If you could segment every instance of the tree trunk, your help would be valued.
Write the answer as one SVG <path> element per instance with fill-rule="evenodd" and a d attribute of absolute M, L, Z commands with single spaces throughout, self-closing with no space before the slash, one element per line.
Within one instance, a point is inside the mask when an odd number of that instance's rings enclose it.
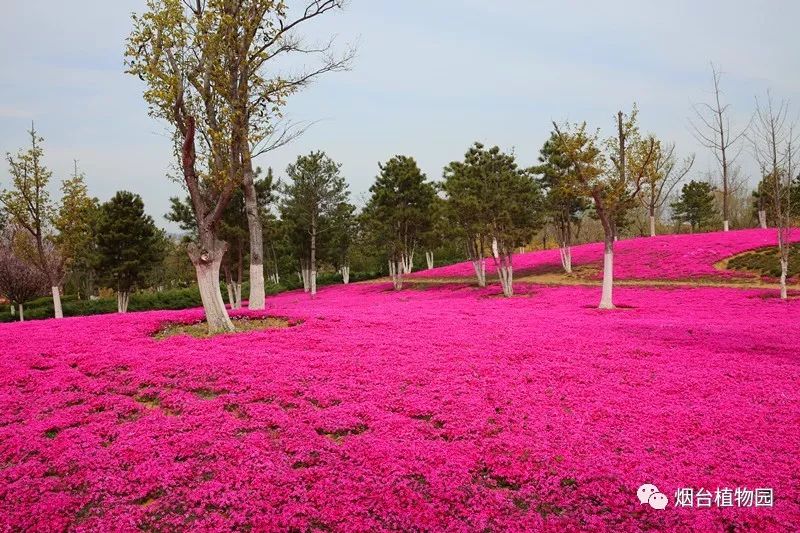
<path fill-rule="evenodd" d="M 118 291 L 117 293 L 118 313 L 127 313 L 129 298 L 129 291 Z"/>
<path fill-rule="evenodd" d="M 602 291 L 601 300 L 599 306 L 600 309 L 614 309 L 612 293 L 613 289 L 613 238 L 606 236 L 605 240 Z"/>
<path fill-rule="evenodd" d="M 310 262 L 310 293 L 313 298 L 316 294 L 316 235 L 317 231 L 316 220 L 312 219 L 311 230 L 311 239 Z"/>
<path fill-rule="evenodd" d="M 784 300 L 788 298 L 787 283 L 788 261 L 783 257 L 781 257 L 780 262 L 781 267 L 780 284 L 780 297 Z"/>
<path fill-rule="evenodd" d="M 22 303 L 18 304 L 19 317 L 19 321 L 22 322 L 24 322 L 24 307 Z"/>
<path fill-rule="evenodd" d="M 512 254 L 508 253 L 504 253 L 497 259 L 497 269 L 503 293 L 505 297 L 509 297 L 513 296 L 513 273 Z"/>
<path fill-rule="evenodd" d="M 389 262 L 389 272 L 392 279 L 394 290 L 401 290 L 403 281 L 403 271 L 404 269 L 403 260 L 397 261 L 390 259 Z"/>
<path fill-rule="evenodd" d="M 225 279 L 228 298 L 229 304 L 231 309 L 235 309 L 236 301 L 233 286 L 233 280 L 230 268 L 227 264 L 223 267 L 224 271 Z"/>
<path fill-rule="evenodd" d="M 762 209 L 758 211 L 758 216 L 760 228 L 765 229 L 767 228 L 766 211 Z"/>
<path fill-rule="evenodd" d="M 727 220 L 723 221 L 723 230 L 724 232 L 728 232 L 729 230 L 729 222 L 730 221 Z"/>
<path fill-rule="evenodd" d="M 11 316 L 14 316 L 16 311 L 16 309 L 13 303 L 10 306 L 10 312 Z"/>
<path fill-rule="evenodd" d="M 196 270 L 198 285 L 210 334 L 234 331 L 234 326 L 230 319 L 222 298 L 219 280 L 220 269 L 223 257 L 227 249 L 227 243 L 219 240 L 206 232 L 201 231 L 201 246 L 191 242 L 187 250 L 190 258 Z"/>
<path fill-rule="evenodd" d="M 567 274 L 572 274 L 571 253 L 571 246 L 561 246 L 559 249 L 562 266 Z"/>
<path fill-rule="evenodd" d="M 341 268 L 341 272 L 344 285 L 349 284 L 350 271 L 350 267 L 348 266 L 342 266 Z"/>
<path fill-rule="evenodd" d="M 60 295 L 60 290 L 58 286 L 52 286 L 51 289 L 53 301 L 54 309 L 54 315 L 57 320 L 63 318 L 63 313 Z"/>
<path fill-rule="evenodd" d="M 265 295 L 263 253 L 263 231 L 258 207 L 257 194 L 254 182 L 254 173 L 250 162 L 244 167 L 243 180 L 244 196 L 250 244 L 250 264 L 249 268 L 250 280 L 250 287 L 248 308 L 252 310 L 263 310 L 265 306 Z"/>
<path fill-rule="evenodd" d="M 651 238 L 656 236 L 656 224 L 655 217 L 652 213 L 649 216 L 650 234 Z"/>
<path fill-rule="evenodd" d="M 426 253 L 426 257 L 427 269 L 431 271 L 434 267 L 434 260 L 433 251 L 427 251 Z"/>
<path fill-rule="evenodd" d="M 486 282 L 485 265 L 486 259 L 482 258 L 471 261 L 475 271 L 478 282 L 479 287 L 486 287 Z"/>

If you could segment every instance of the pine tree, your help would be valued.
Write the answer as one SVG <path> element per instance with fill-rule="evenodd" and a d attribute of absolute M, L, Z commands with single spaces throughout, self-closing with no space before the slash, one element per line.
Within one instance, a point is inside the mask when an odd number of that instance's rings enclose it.
<path fill-rule="evenodd" d="M 671 204 L 673 211 L 673 219 L 681 223 L 689 223 L 692 231 L 706 227 L 717 218 L 718 214 L 716 209 L 712 186 L 706 182 L 699 182 L 693 180 L 683 186 L 678 200 Z"/>
<path fill-rule="evenodd" d="M 379 164 L 380 172 L 370 190 L 371 196 L 362 214 L 362 218 L 372 237 L 373 242 L 381 247 L 388 256 L 390 275 L 392 276 L 395 289 L 402 289 L 402 274 L 412 272 L 414 255 L 426 232 L 430 231 L 433 224 L 433 205 L 436 192 L 434 187 L 420 170 L 414 158 L 400 155 L 392 158 L 384 164 Z"/>
<path fill-rule="evenodd" d="M 127 311 L 130 292 L 142 284 L 149 271 L 163 260 L 165 252 L 161 236 L 151 217 L 144 213 L 144 205 L 139 195 L 119 190 L 113 198 L 101 206 L 97 230 L 97 260 L 95 266 L 105 281 L 114 285 L 118 295 L 118 310 L 121 314 Z"/>

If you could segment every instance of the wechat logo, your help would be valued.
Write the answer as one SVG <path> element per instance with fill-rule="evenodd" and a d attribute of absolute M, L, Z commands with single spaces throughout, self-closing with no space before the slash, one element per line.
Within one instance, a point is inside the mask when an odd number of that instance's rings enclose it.
<path fill-rule="evenodd" d="M 668 504 L 668 500 L 667 496 L 660 492 L 656 486 L 651 484 L 642 484 L 637 491 L 637 496 L 641 504 L 648 504 L 655 509 L 662 510 L 666 508 Z"/>

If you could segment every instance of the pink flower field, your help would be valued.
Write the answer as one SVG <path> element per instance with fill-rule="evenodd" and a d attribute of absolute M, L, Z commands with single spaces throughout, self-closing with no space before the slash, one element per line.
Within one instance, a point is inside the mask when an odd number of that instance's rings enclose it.
<path fill-rule="evenodd" d="M 201 310 L 137 313 L 0 325 L 0 529 L 42 531 L 232 530 L 273 531 L 576 531 L 792 531 L 800 522 L 800 300 L 780 301 L 769 290 L 619 287 L 616 311 L 595 310 L 599 288 L 518 286 L 516 298 L 498 298 L 499 288 L 478 289 L 459 285 L 395 292 L 385 283 L 324 288 L 314 301 L 299 292 L 269 298 L 269 314 L 295 320 L 293 327 L 198 339 L 182 335 L 158 341 L 150 336 L 167 322 L 197 321 Z M 680 508 L 673 505 L 678 488 L 708 489 L 773 488 L 774 506 Z M 654 483 L 670 500 L 664 511 L 640 504 L 635 493 L 643 483 Z M 715 236 L 697 254 L 706 262 L 737 248 Z M 765 232 L 738 232 L 758 246 Z M 636 240 L 619 244 L 621 258 L 635 249 Z M 668 252 L 672 238 L 651 241 Z M 683 273 L 703 275 L 702 267 L 689 265 Z M 655 272 L 655 258 L 638 272 Z M 691 263 L 686 252 L 675 264 Z"/>
<path fill-rule="evenodd" d="M 665 235 L 654 237 L 643 237 L 621 240 L 615 243 L 615 266 L 614 271 L 616 279 L 656 279 L 685 280 L 701 278 L 712 279 L 746 278 L 751 276 L 744 272 L 718 270 L 714 264 L 733 255 L 757 248 L 777 245 L 776 229 L 748 229 L 725 232 L 700 233 L 691 235 Z M 558 248 L 515 255 L 514 260 L 515 271 L 521 275 L 561 272 L 561 267 Z M 590 243 L 572 247 L 573 267 L 589 266 L 602 269 L 603 243 Z M 474 277 L 474 270 L 471 263 L 466 262 L 413 273 L 411 278 Z M 800 230 L 794 228 L 789 237 L 794 242 L 800 241 Z M 487 262 L 487 272 L 495 273 L 495 267 L 490 258 Z M 599 272 L 594 277 L 601 278 L 603 273 Z"/>

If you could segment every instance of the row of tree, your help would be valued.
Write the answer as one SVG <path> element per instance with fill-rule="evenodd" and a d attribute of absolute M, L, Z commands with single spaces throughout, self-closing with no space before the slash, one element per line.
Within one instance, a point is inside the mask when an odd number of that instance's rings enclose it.
<path fill-rule="evenodd" d="M 50 287 L 56 318 L 62 318 L 61 289 L 67 274 L 79 280 L 77 290 L 87 296 L 93 293 L 95 282 L 114 288 L 117 295 L 119 312 L 126 312 L 130 292 L 142 284 L 154 268 L 163 261 L 168 245 L 166 236 L 145 213 L 141 197 L 123 190 L 103 204 L 89 196 L 83 175 L 79 173 L 76 162 L 74 175 L 61 183 L 62 199 L 57 203 L 52 201 L 48 191 L 52 174 L 43 162 L 42 140 L 33 128 L 29 131 L 32 146 L 13 155 L 7 154 L 12 186 L 0 194 L 0 293 L 18 306 L 19 316 L 23 319 L 23 304 Z"/>

